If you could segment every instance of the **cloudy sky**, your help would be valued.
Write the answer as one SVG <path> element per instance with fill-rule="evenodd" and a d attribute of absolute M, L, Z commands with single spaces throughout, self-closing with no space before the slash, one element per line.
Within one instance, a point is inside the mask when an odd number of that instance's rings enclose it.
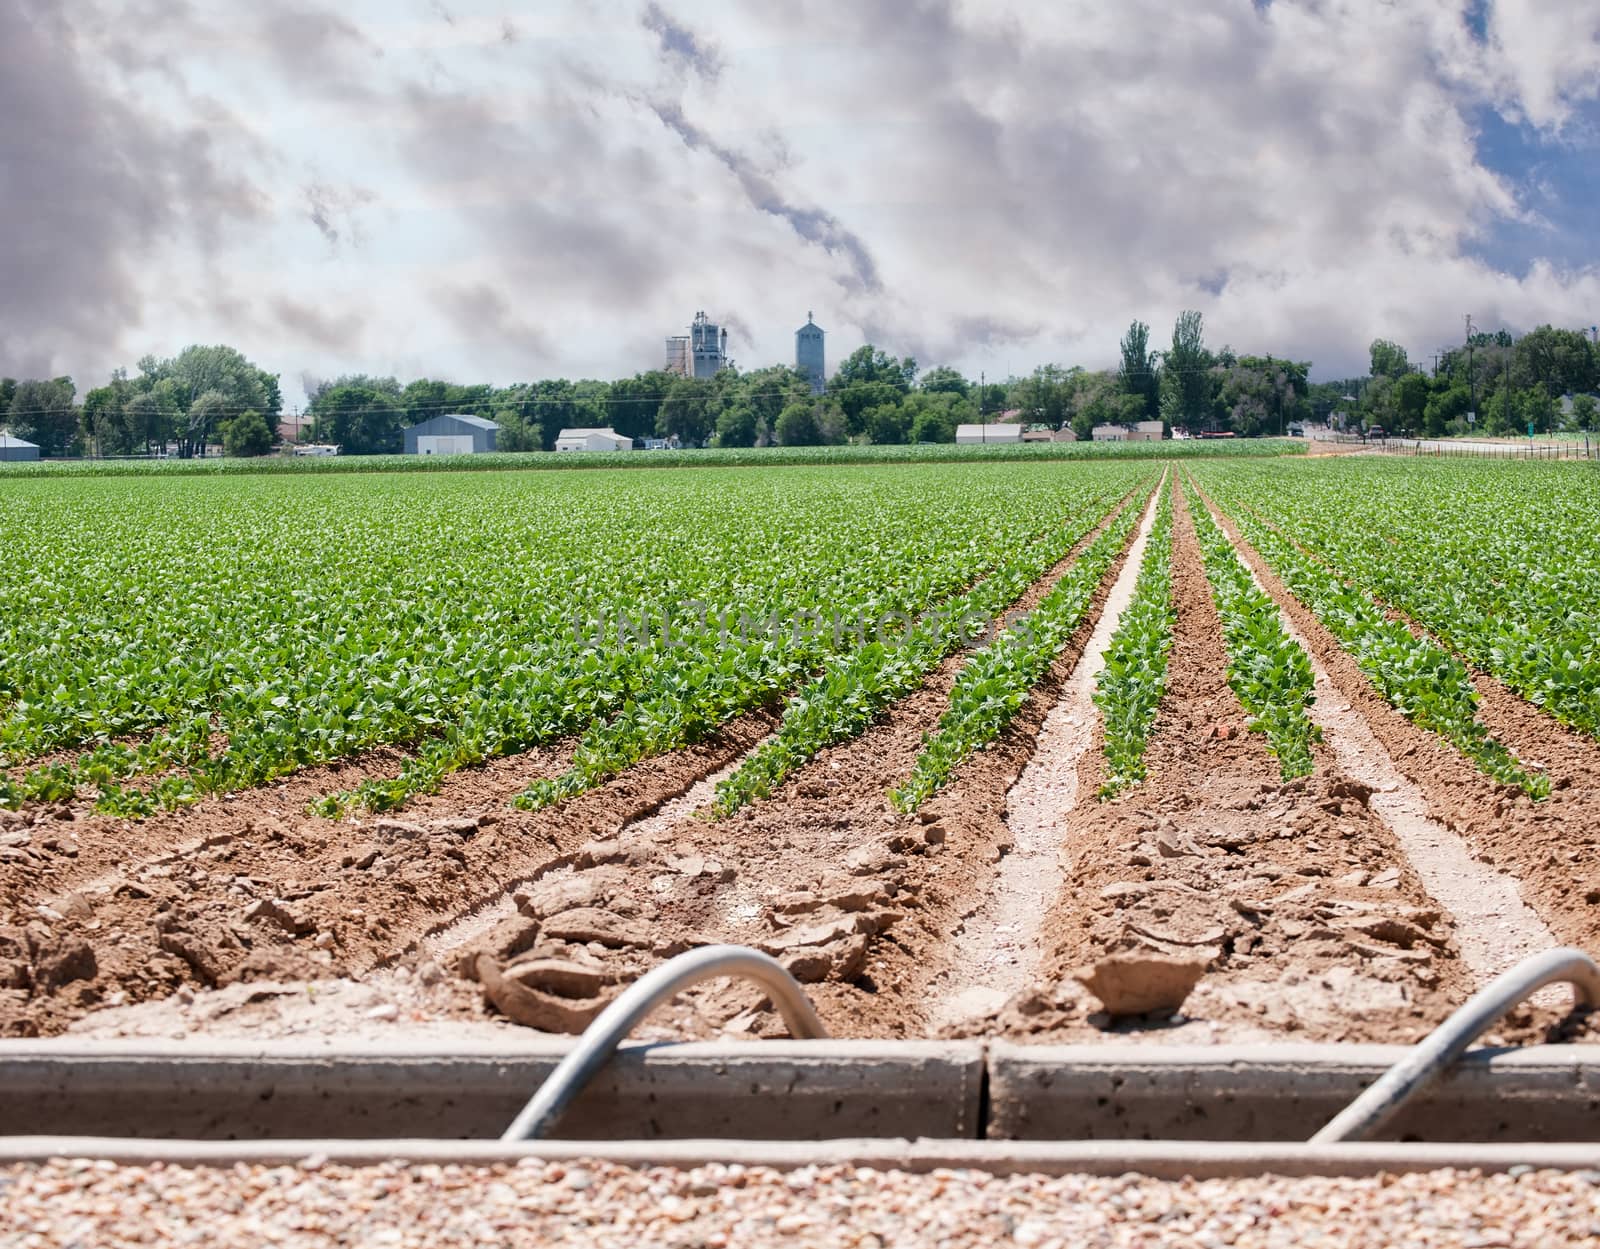
<path fill-rule="evenodd" d="M 171 354 L 189 342 L 228 342 L 282 377 L 291 404 L 303 378 L 361 372 L 507 382 L 551 376 L 614 376 L 660 365 L 663 341 L 702 308 L 731 328 L 730 351 L 744 368 L 793 359 L 793 332 L 811 309 L 828 332 L 829 366 L 862 342 L 998 376 L 1046 362 L 1110 364 L 1126 323 L 1143 317 L 1163 339 L 1179 309 L 1203 310 L 1211 344 L 1312 358 L 1321 377 L 1363 370 L 1368 340 L 1394 336 L 1419 359 L 1460 338 L 1465 312 L 1482 328 L 1600 323 L 1600 7 L 1591 0 L 1063 0 L 546 0 L 522 5 L 480 0 L 5 0 L 0 9 L 0 372 L 18 377 L 72 372 L 83 389 L 146 353 Z"/>

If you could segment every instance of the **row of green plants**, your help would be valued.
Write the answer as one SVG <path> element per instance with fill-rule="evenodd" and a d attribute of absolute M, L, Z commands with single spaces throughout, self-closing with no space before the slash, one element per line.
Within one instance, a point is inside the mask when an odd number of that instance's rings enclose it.
<path fill-rule="evenodd" d="M 973 653 L 957 677 L 946 712 L 918 755 L 909 778 L 890 793 L 893 804 L 902 811 L 915 811 L 949 780 L 956 768 L 975 751 L 998 738 L 1015 717 L 1031 691 L 1078 628 L 1110 566 L 1126 546 L 1129 533 L 1139 521 L 1150 493 L 1146 490 L 1135 505 L 1128 506 L 1079 557 L 1032 611 L 1012 623 L 993 643 Z"/>
<path fill-rule="evenodd" d="M 1192 439 L 1151 442 L 1053 442 L 976 444 L 852 445 L 806 447 L 722 448 L 626 453 L 507 452 L 452 456 L 390 455 L 367 456 L 220 458 L 201 460 L 114 460 L 40 461 L 0 465 L 0 479 L 100 476 L 236 476 L 621 468 L 625 469 L 939 463 L 950 462 L 1020 462 L 1069 460 L 1276 457 L 1305 454 L 1303 442 L 1280 439 Z"/>
<path fill-rule="evenodd" d="M 1251 719 L 1250 728 L 1264 734 L 1269 750 L 1278 758 L 1282 780 L 1309 775 L 1313 769 L 1313 745 L 1321 738 L 1320 729 L 1310 721 L 1308 710 L 1315 700 L 1313 670 L 1307 652 L 1286 633 L 1277 604 L 1258 586 L 1196 491 L 1190 507 L 1212 596 L 1220 618 L 1228 660 L 1227 681 Z"/>
<path fill-rule="evenodd" d="M 1099 797 L 1110 797 L 1145 779 L 1144 754 L 1150 728 L 1167 686 L 1168 660 L 1173 644 L 1176 615 L 1172 592 L 1172 482 L 1163 489 L 1132 597 L 1117 624 L 1104 656 L 1105 667 L 1096 675 L 1093 700 L 1102 715 L 1106 775 Z"/>
<path fill-rule="evenodd" d="M 662 615 L 688 602 L 715 618 L 793 619 L 839 607 L 861 616 L 922 610 L 973 581 L 1092 500 L 1123 494 L 1144 466 L 1113 463 L 797 469 L 708 480 L 692 474 L 441 474 L 383 477 L 138 478 L 0 482 L 0 721 L 0 802 L 12 806 L 92 788 L 104 811 L 133 815 L 392 745 L 412 753 L 411 763 L 360 796 L 382 807 L 432 784 L 449 769 L 567 735 L 657 704 L 673 683 L 790 683 L 827 653 L 820 642 L 757 635 L 730 650 L 704 631 L 665 638 Z M 643 641 L 622 622 L 653 621 Z"/>
<path fill-rule="evenodd" d="M 1239 476 L 1235 488 L 1277 525 L 1386 603 L 1421 624 L 1452 651 L 1568 725 L 1600 738 L 1600 548 L 1594 541 L 1594 519 L 1600 512 L 1600 476 L 1587 466 L 1494 464 L 1412 465 L 1383 461 L 1358 474 L 1345 465 L 1271 484 L 1254 475 Z"/>
<path fill-rule="evenodd" d="M 1298 548 L 1285 534 L 1260 519 L 1220 481 L 1206 479 L 1205 486 L 1230 511 L 1243 534 L 1293 594 L 1320 619 L 1387 700 L 1413 722 L 1444 737 L 1490 777 L 1540 800 L 1549 794 L 1549 777 L 1526 768 L 1476 717 L 1478 695 L 1467 668 L 1452 654 L 1428 639 L 1415 637 L 1402 621 L 1391 619 L 1366 591 L 1345 576 Z"/>

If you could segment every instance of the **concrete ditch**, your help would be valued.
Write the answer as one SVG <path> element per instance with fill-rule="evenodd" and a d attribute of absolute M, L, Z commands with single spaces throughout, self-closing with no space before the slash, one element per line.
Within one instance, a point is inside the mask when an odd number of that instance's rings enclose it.
<path fill-rule="evenodd" d="M 767 1041 L 628 1045 L 577 1101 L 559 1129 L 565 1143 L 715 1138 L 744 1144 L 862 1139 L 1056 1143 L 1136 1140 L 1289 1144 L 1303 1141 L 1406 1052 L 1398 1046 L 1336 1045 L 1154 1047 L 1120 1044 L 1050 1047 L 988 1042 Z M 8 1136 L 256 1141 L 296 1139 L 493 1141 L 571 1045 L 564 1037 L 519 1039 L 453 1048 L 293 1043 L 14 1041 L 0 1042 L 0 1088 L 6 1089 L 4 1127 Z M 1475 1050 L 1408 1110 L 1394 1131 L 1401 1140 L 1456 1145 L 1582 1144 L 1600 1158 L 1600 1052 L 1590 1047 L 1544 1046 L 1512 1051 Z"/>

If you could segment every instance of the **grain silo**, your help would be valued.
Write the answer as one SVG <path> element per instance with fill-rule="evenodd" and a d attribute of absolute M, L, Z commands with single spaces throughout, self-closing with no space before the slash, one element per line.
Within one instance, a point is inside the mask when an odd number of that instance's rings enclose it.
<path fill-rule="evenodd" d="M 825 383 L 824 331 L 814 323 L 813 314 L 808 311 L 808 322 L 796 332 L 796 371 L 809 379 L 813 394 L 822 394 Z"/>

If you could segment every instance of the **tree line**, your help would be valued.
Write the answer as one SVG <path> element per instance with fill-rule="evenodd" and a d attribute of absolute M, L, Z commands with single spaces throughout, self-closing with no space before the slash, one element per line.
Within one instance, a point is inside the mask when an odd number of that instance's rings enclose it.
<path fill-rule="evenodd" d="M 730 368 L 704 380 L 654 370 L 610 381 L 553 379 L 504 386 L 348 374 L 310 387 L 306 440 L 340 445 L 346 454 L 384 454 L 403 450 L 403 429 L 447 412 L 487 417 L 498 422 L 497 447 L 506 451 L 550 450 L 564 427 L 608 427 L 635 439 L 664 438 L 686 446 L 813 446 L 853 441 L 877 443 L 953 442 L 958 425 L 1004 419 L 1090 437 L 1095 426 L 1161 420 L 1164 433 L 1283 434 L 1299 422 L 1322 421 L 1407 435 L 1490 434 L 1596 427 L 1600 349 L 1581 332 L 1544 326 L 1521 337 L 1482 333 L 1438 357 L 1431 375 L 1410 363 L 1404 349 L 1383 338 L 1371 344 L 1369 376 L 1310 384 L 1310 362 L 1207 347 L 1200 312 L 1180 314 L 1166 349 L 1152 348 L 1149 325 L 1135 320 L 1121 340 L 1119 366 L 1101 371 L 1051 364 L 1003 381 L 976 382 L 948 366 L 919 371 L 918 363 L 866 344 L 842 362 L 819 395 L 803 375 L 784 365 L 743 372 Z M 231 346 L 193 345 L 168 360 L 145 356 L 131 377 L 122 369 L 78 402 L 72 379 L 0 380 L 0 416 L 15 436 L 38 443 L 44 456 L 197 455 L 219 446 L 228 455 L 266 455 L 278 444 L 282 399 L 278 376 L 259 368 Z"/>

